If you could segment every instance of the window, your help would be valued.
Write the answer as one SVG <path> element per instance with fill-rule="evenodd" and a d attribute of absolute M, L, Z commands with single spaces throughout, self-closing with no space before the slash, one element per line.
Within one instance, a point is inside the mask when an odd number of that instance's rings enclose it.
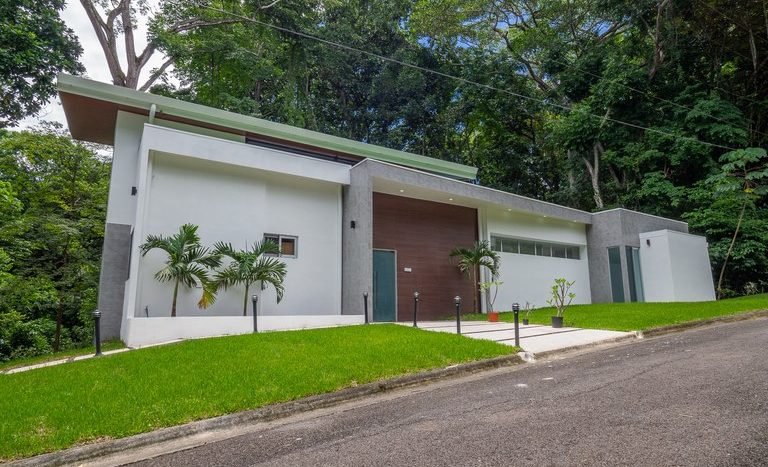
<path fill-rule="evenodd" d="M 520 254 L 535 255 L 536 253 L 535 247 L 535 243 L 530 241 L 521 241 L 519 242 L 520 246 Z"/>
<path fill-rule="evenodd" d="M 553 250 L 552 249 L 551 245 L 547 244 L 540 243 L 536 243 L 536 255 L 539 256 L 552 256 L 551 251 Z"/>
<path fill-rule="evenodd" d="M 270 241 L 278 245 L 279 250 L 278 254 L 268 254 L 268 256 L 276 256 L 293 258 L 297 257 L 297 247 L 298 237 L 294 236 L 279 234 L 268 234 L 264 234 L 263 241 Z"/>
<path fill-rule="evenodd" d="M 494 251 L 506 253 L 512 253 L 579 260 L 580 259 L 580 246 L 575 246 L 519 239 L 512 239 L 499 236 L 491 235 L 491 247 Z"/>
<path fill-rule="evenodd" d="M 625 252 L 626 252 L 628 279 L 629 279 L 630 301 L 633 302 L 644 302 L 644 293 L 640 266 L 639 249 L 640 248 L 627 246 Z"/>
<path fill-rule="evenodd" d="M 620 303 L 625 302 L 624 287 L 624 281 L 622 273 L 620 247 L 608 247 L 609 273 L 613 302 Z"/>
<path fill-rule="evenodd" d="M 568 247 L 567 248 L 567 258 L 572 259 L 580 259 L 580 247 L 574 246 L 570 246 Z"/>
<path fill-rule="evenodd" d="M 519 251 L 519 244 L 517 240 L 511 239 L 503 239 L 502 247 L 502 251 L 508 253 L 518 253 Z"/>

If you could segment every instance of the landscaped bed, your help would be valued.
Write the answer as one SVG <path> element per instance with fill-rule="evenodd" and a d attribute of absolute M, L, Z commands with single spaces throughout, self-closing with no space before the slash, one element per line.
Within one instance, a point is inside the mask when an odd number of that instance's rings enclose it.
<path fill-rule="evenodd" d="M 616 303 L 569 306 L 564 315 L 564 326 L 571 327 L 624 331 L 642 331 L 661 326 L 670 325 L 759 310 L 768 310 L 768 294 L 762 294 L 710 302 L 650 303 Z M 540 308 L 530 314 L 530 323 L 548 325 L 554 312 L 552 308 Z M 503 312 L 499 314 L 499 321 L 513 322 L 512 312 Z M 479 314 L 465 315 L 466 320 L 485 320 L 488 316 Z M 521 309 L 520 316 L 521 321 L 524 314 Z"/>
<path fill-rule="evenodd" d="M 0 460 L 27 456 L 68 447 L 80 442 L 121 437 L 200 419 L 259 407 L 417 371 L 514 353 L 517 348 L 450 334 L 430 332 L 389 324 L 259 334 L 197 340 L 133 351 L 0 377 Z"/>

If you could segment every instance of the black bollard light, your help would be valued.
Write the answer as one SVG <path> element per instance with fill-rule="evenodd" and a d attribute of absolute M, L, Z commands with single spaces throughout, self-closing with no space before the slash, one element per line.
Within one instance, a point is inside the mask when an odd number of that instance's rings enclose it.
<path fill-rule="evenodd" d="M 413 327 L 417 327 L 417 315 L 419 299 L 420 295 L 418 291 L 414 291 L 414 301 L 413 322 Z"/>
<path fill-rule="evenodd" d="M 514 318 L 514 326 L 515 342 L 515 346 L 520 347 L 519 336 L 519 310 L 520 308 L 518 303 L 513 303 L 512 306 Z"/>
<path fill-rule="evenodd" d="M 458 296 L 454 297 L 454 301 L 456 309 L 456 318 L 457 334 L 461 334 L 460 317 L 461 297 L 457 295 Z"/>
<path fill-rule="evenodd" d="M 101 346 L 100 329 L 100 325 L 101 311 L 96 310 L 91 313 L 94 319 L 94 330 L 95 352 L 95 356 L 102 356 Z"/>
<path fill-rule="evenodd" d="M 252 295 L 253 319 L 253 331 L 254 333 L 258 333 L 257 315 L 257 308 L 258 296 L 256 295 Z"/>
<path fill-rule="evenodd" d="M 363 295 L 364 299 L 364 323 L 367 324 L 369 323 L 368 310 L 368 293 L 366 292 L 365 291 Z"/>

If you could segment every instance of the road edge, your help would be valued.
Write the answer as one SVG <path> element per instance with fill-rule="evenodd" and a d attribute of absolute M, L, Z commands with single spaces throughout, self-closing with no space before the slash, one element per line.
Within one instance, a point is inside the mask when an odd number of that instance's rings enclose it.
<path fill-rule="evenodd" d="M 295 400 L 266 406 L 261 408 L 201 420 L 122 438 L 81 445 L 53 452 L 11 461 L 6 465 L 13 466 L 54 466 L 76 464 L 127 450 L 141 448 L 214 430 L 230 429 L 237 426 L 269 421 L 314 410 L 333 406 L 367 396 L 388 391 L 466 375 L 481 371 L 524 363 L 523 358 L 518 354 L 504 356 L 453 365 L 446 367 L 409 374 Z"/>
<path fill-rule="evenodd" d="M 701 320 L 684 322 L 671 325 L 657 327 L 637 332 L 639 338 L 654 337 L 676 332 L 680 332 L 696 328 L 717 324 L 729 323 L 743 321 L 759 318 L 768 317 L 768 309 L 764 309 L 742 313 L 738 313 Z"/>

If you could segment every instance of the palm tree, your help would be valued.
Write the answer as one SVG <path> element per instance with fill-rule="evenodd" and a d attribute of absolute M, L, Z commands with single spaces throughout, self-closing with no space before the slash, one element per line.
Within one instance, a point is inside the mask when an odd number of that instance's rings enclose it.
<path fill-rule="evenodd" d="M 249 291 L 251 285 L 256 282 L 271 284 L 277 293 L 277 303 L 282 300 L 284 292 L 283 284 L 287 272 L 285 263 L 273 257 L 265 256 L 269 254 L 276 254 L 280 251 L 278 245 L 270 239 L 260 243 L 255 241 L 251 249 L 239 250 L 234 250 L 231 244 L 219 242 L 214 245 L 217 254 L 231 258 L 231 263 L 225 268 L 217 273 L 215 279 L 217 286 L 222 286 L 226 289 L 231 286 L 238 285 L 244 285 L 245 291 L 243 309 L 243 316 L 247 316 L 247 310 Z"/>
<path fill-rule="evenodd" d="M 202 296 L 197 305 L 201 308 L 206 308 L 215 301 L 216 286 L 209 280 L 208 269 L 217 267 L 221 264 L 220 257 L 217 253 L 210 253 L 209 249 L 200 245 L 200 239 L 197 233 L 198 226 L 191 224 L 183 224 L 177 233 L 169 237 L 153 235 L 148 235 L 145 243 L 139 246 L 143 257 L 150 251 L 157 248 L 166 252 L 168 256 L 164 267 L 157 272 L 154 277 L 161 282 L 174 281 L 173 297 L 171 311 L 171 317 L 176 317 L 177 296 L 180 283 L 190 288 L 200 284 L 203 288 Z"/>
<path fill-rule="evenodd" d="M 473 311 L 477 313 L 477 297 L 480 285 L 478 280 L 479 268 L 486 267 L 491 274 L 493 280 L 497 279 L 499 274 L 500 260 L 498 253 L 492 250 L 488 241 L 475 242 L 472 248 L 456 248 L 449 254 L 453 258 L 457 258 L 457 265 L 460 271 L 466 274 L 472 282 L 475 293 L 473 293 Z"/>

